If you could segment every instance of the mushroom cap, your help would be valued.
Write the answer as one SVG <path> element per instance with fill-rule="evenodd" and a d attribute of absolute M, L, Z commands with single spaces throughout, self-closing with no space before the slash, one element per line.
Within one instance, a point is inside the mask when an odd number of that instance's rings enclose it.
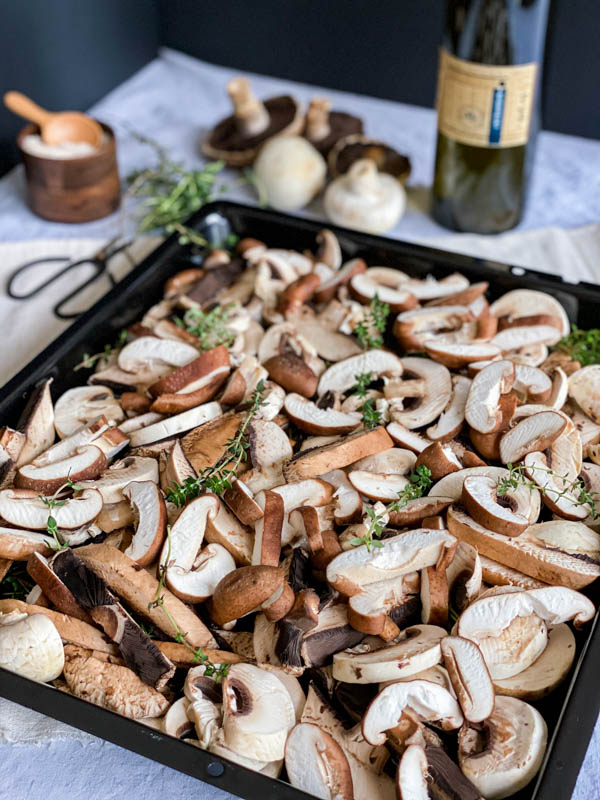
<path fill-rule="evenodd" d="M 291 784 L 313 796 L 325 800 L 353 800 L 354 796 L 351 772 L 347 757 L 341 747 L 330 734 L 312 723 L 302 723 L 295 726 L 290 732 L 285 747 L 285 761 L 288 777 Z"/>
<path fill-rule="evenodd" d="M 329 170 L 334 177 L 345 174 L 357 160 L 365 158 L 371 159 L 376 163 L 378 170 L 392 175 L 402 183 L 405 184 L 410 174 L 411 166 L 409 158 L 401 154 L 385 143 L 361 135 L 362 131 L 356 131 L 338 139 L 335 145 L 329 152 L 328 161 Z"/>
<path fill-rule="evenodd" d="M 221 625 L 241 617 L 257 609 L 265 602 L 282 591 L 285 581 L 285 576 L 282 570 L 277 567 L 262 565 L 254 565 L 236 569 L 223 577 L 215 589 L 212 599 L 212 615 L 215 622 Z"/>
<path fill-rule="evenodd" d="M 8 614 L 0 614 L 0 667 L 35 681 L 44 682 L 54 680 L 62 673 L 64 664 L 64 652 L 61 638 L 56 628 L 50 619 L 42 614 L 32 614 L 28 616 L 15 611 Z"/>
<path fill-rule="evenodd" d="M 374 745 L 384 744 L 386 740 L 385 732 L 397 726 L 404 712 L 410 710 L 422 721 L 439 721 L 446 730 L 457 729 L 463 722 L 463 715 L 456 699 L 448 690 L 438 684 L 424 680 L 416 679 L 411 681 L 393 683 L 385 687 L 372 701 L 364 714 L 362 722 L 362 732 L 366 741 Z"/>
<path fill-rule="evenodd" d="M 539 712 L 531 706 L 516 698 L 499 696 L 496 700 L 493 713 L 483 724 L 486 736 L 482 737 L 479 730 L 466 725 L 460 730 L 458 757 L 462 771 L 488 800 L 496 800 L 510 796 L 528 784 L 540 768 L 547 744 L 547 726 Z"/>
<path fill-rule="evenodd" d="M 306 139 L 300 136 L 286 135 L 272 137 L 261 148 L 254 165 L 256 177 L 266 194 L 269 205 L 278 210 L 290 211 L 305 207 L 324 186 L 328 166 L 317 148 Z M 320 282 L 316 275 L 316 284 Z"/>
<path fill-rule="evenodd" d="M 119 403 L 114 397 L 112 390 L 105 386 L 80 386 L 68 390 L 59 397 L 54 406 L 54 423 L 58 436 L 63 439 L 78 431 L 80 427 L 102 415 L 109 421 L 118 423 L 124 419 L 125 415 Z"/>

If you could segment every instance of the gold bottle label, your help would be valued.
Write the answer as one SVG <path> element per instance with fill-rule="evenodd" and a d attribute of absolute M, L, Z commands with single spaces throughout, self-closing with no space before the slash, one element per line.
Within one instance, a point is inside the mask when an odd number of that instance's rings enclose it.
<path fill-rule="evenodd" d="M 526 144 L 529 137 L 536 81 L 537 63 L 531 63 L 513 66 L 484 65 L 456 58 L 442 48 L 440 52 L 437 96 L 438 130 L 449 138 L 464 144 L 482 147 L 512 147 Z"/>

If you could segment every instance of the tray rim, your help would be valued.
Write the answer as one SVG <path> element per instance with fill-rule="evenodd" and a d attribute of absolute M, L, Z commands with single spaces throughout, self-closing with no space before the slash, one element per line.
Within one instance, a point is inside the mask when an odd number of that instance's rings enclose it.
<path fill-rule="evenodd" d="M 142 724 L 60 691 L 61 703 L 55 704 L 58 690 L 47 684 L 40 684 L 0 668 L 0 696 L 42 713 L 241 797 L 253 798 L 260 792 L 261 800 L 309 800 L 312 796 L 278 779 L 270 778 L 198 748 L 190 752 L 191 746 Z M 600 707 L 600 696 L 585 691 L 595 685 L 600 653 L 599 610 L 596 614 L 577 660 L 555 728 L 549 740 L 545 758 L 535 782 L 531 784 L 530 800 L 551 800 L 558 796 L 570 797 L 583 762 Z M 50 358 L 56 360 L 73 350 L 75 340 L 93 329 L 95 319 L 126 291 L 132 291 L 157 262 L 182 251 L 174 233 L 152 251 L 129 273 L 49 344 L 0 389 L 0 415 L 16 393 L 21 394 L 33 385 Z M 569 283 L 560 276 L 405 241 L 367 234 L 332 225 L 326 225 L 335 233 L 364 247 L 389 251 L 402 250 L 402 255 L 439 260 L 456 269 L 481 270 L 483 278 L 509 273 L 513 279 L 535 285 L 522 288 L 559 289 L 574 296 L 595 294 L 600 304 L 600 287 L 589 283 Z M 227 217 L 229 212 L 258 216 L 264 221 L 317 233 L 325 223 L 227 200 L 218 200 L 204 206 L 187 223 L 195 228 L 213 213 Z M 221 775 L 211 774 L 210 770 L 224 768 Z"/>

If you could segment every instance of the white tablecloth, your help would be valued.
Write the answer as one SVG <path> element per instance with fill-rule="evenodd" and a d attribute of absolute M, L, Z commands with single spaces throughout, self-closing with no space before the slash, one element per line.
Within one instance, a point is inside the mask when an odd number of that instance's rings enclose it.
<path fill-rule="evenodd" d="M 364 117 L 368 133 L 388 141 L 412 158 L 413 168 L 409 190 L 409 209 L 390 236 L 416 241 L 432 241 L 440 246 L 561 274 L 568 279 L 600 282 L 600 142 L 544 132 L 539 138 L 528 209 L 517 232 L 488 238 L 449 234 L 426 215 L 435 148 L 435 116 L 430 110 L 327 90 L 335 106 Z M 20 800 L 110 800 L 117 798 L 153 800 L 205 800 L 228 797 L 224 793 L 107 743 L 81 734 L 2 701 L 0 705 L 0 737 L 27 739 L 27 744 L 0 743 L 0 796 Z M 147 163 L 153 154 L 128 133 L 124 121 L 159 141 L 190 166 L 200 161 L 198 143 L 215 120 L 229 111 L 224 86 L 234 72 L 199 62 L 169 49 L 102 100 L 92 111 L 116 128 L 121 176 Z M 19 167 L 0 182 L 0 242 L 15 243 L 33 239 L 74 238 L 88 240 L 61 244 L 74 251 L 92 247 L 124 230 L 122 216 L 116 214 L 98 222 L 75 226 L 44 222 L 30 213 L 24 202 L 24 177 Z M 49 315 L 50 294 L 25 307 L 0 296 L 0 315 L 5 351 L 19 354 L 3 360 L 0 379 L 8 377 L 64 327 Z M 600 797 L 600 726 L 596 726 L 573 798 L 583 800 Z M 305 102 L 321 90 L 259 75 L 252 81 L 259 97 L 289 91 Z M 24 250 L 13 243 L 6 250 L 0 244 L 0 277 L 3 281 Z M 251 189 L 240 186 L 226 196 L 253 203 Z M 39 341 L 29 333 L 32 322 L 38 325 Z M 318 216 L 318 206 L 303 213 Z"/>

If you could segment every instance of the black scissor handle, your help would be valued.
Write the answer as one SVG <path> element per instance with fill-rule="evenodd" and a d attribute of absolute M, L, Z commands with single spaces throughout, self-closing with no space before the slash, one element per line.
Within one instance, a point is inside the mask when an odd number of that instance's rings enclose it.
<path fill-rule="evenodd" d="M 52 283 L 59 278 L 74 266 L 72 261 L 67 257 L 56 256 L 32 260 L 23 265 L 13 272 L 8 281 L 6 290 L 9 297 L 16 300 L 24 300 L 35 296 Z M 59 263 L 58 262 L 65 264 L 64 268 L 53 274 L 43 282 L 30 291 L 25 293 L 17 293 L 13 288 L 16 280 L 25 272 L 30 269 L 45 264 Z"/>
<path fill-rule="evenodd" d="M 98 278 L 106 269 L 106 261 L 94 258 L 89 259 L 84 259 L 74 264 L 69 265 L 69 268 L 84 263 L 92 265 L 95 271 L 86 281 L 80 284 L 72 291 L 56 303 L 53 308 L 53 312 L 59 319 L 68 320 L 78 317 L 84 311 L 68 312 L 63 312 L 62 308 L 67 305 L 74 297 L 84 290 Z M 107 274 L 113 286 L 115 282 L 111 274 L 107 270 Z M 65 271 L 64 269 L 57 277 Z"/>

